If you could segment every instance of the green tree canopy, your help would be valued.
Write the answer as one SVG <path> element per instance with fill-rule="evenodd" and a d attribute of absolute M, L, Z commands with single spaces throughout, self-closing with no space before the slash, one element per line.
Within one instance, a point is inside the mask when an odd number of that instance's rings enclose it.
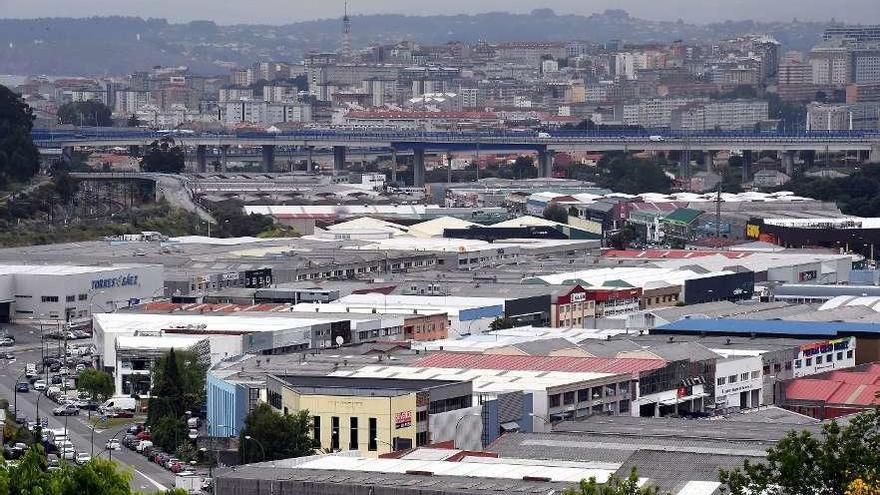
<path fill-rule="evenodd" d="M 176 146 L 174 140 L 166 137 L 160 140 L 152 142 L 145 151 L 141 159 L 141 169 L 146 172 L 171 173 L 180 173 L 184 171 L 185 167 L 185 158 L 183 149 L 179 146 Z"/>
<path fill-rule="evenodd" d="M 204 407 L 206 399 L 205 382 L 207 366 L 199 360 L 197 355 L 190 351 L 177 351 L 172 348 L 169 352 L 157 360 L 153 369 L 153 383 L 148 408 L 148 423 L 152 424 L 165 417 L 182 419 L 187 411 L 196 414 Z"/>
<path fill-rule="evenodd" d="M 217 237 L 227 237 L 256 236 L 263 232 L 269 231 L 274 229 L 274 221 L 270 216 L 255 214 L 245 214 L 243 208 L 243 202 L 236 200 L 227 200 L 212 204 L 211 212 L 218 223 L 216 233 Z"/>
<path fill-rule="evenodd" d="M 25 182 L 35 175 L 39 169 L 39 153 L 33 142 L 31 135 L 33 123 L 33 111 L 18 96 L 5 86 L 0 85 L 0 187 L 11 181 Z"/>
<path fill-rule="evenodd" d="M 503 329 L 513 328 L 517 325 L 515 321 L 509 318 L 503 317 L 498 317 L 490 323 L 489 328 L 490 330 L 495 331 Z"/>
<path fill-rule="evenodd" d="M 824 426 L 820 437 L 815 437 L 808 431 L 792 431 L 768 451 L 766 462 L 756 463 L 745 462 L 742 468 L 728 471 L 721 470 L 719 479 L 733 495 L 746 495 L 764 493 L 774 495 L 844 495 L 849 485 L 857 479 L 872 480 L 880 478 L 880 412 L 872 411 L 855 416 L 845 427 L 833 422 Z"/>
<path fill-rule="evenodd" d="M 576 490 L 569 489 L 564 492 L 564 495 L 657 495 L 659 491 L 657 487 L 649 484 L 646 484 L 640 487 L 636 468 L 634 467 L 628 477 L 624 479 L 613 473 L 604 484 L 597 483 L 596 478 L 592 477 L 588 480 L 582 480 Z"/>
<path fill-rule="evenodd" d="M 120 471 L 114 463 L 106 459 L 96 458 L 81 466 L 70 463 L 62 463 L 61 468 L 53 471 L 47 471 L 47 459 L 41 446 L 32 446 L 19 461 L 17 465 L 0 469 L 0 495 L 82 495 L 86 494 L 107 495 L 132 495 L 130 484 L 131 474 L 127 471 Z"/>
<path fill-rule="evenodd" d="M 620 193 L 639 194 L 647 192 L 668 193 L 672 184 L 672 180 L 664 171 L 661 163 L 649 160 L 634 158 L 622 153 L 606 153 L 598 164 L 598 174 L 595 181 L 598 185 Z"/>
<path fill-rule="evenodd" d="M 89 101 L 72 102 L 64 104 L 57 110 L 57 115 L 59 122 L 66 125 L 85 126 L 96 127 L 94 126 L 107 127 L 113 125 L 112 117 L 112 112 L 109 107 L 96 100 L 87 100 Z"/>
<path fill-rule="evenodd" d="M 104 371 L 91 368 L 87 368 L 78 375 L 77 384 L 78 389 L 88 392 L 92 400 L 98 401 L 102 401 L 112 396 L 115 390 L 115 386 L 111 375 Z"/>
<path fill-rule="evenodd" d="M 303 410 L 290 414 L 282 414 L 274 410 L 269 404 L 261 403 L 246 417 L 239 439 L 239 455 L 244 462 L 259 462 L 263 460 L 263 450 L 259 447 L 265 448 L 265 460 L 273 460 L 311 455 L 314 449 L 314 441 L 310 435 L 312 424 L 308 410 Z M 246 435 L 253 439 L 245 439 Z"/>
<path fill-rule="evenodd" d="M 556 203 L 552 203 L 546 207 L 543 212 L 543 216 L 545 219 L 560 223 L 566 224 L 568 221 L 568 212 L 566 208 Z"/>

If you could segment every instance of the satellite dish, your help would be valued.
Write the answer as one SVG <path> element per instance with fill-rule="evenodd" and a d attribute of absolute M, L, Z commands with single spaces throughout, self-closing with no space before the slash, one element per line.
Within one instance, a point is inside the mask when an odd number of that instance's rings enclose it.
<path fill-rule="evenodd" d="M 339 346 L 343 345 L 344 341 L 344 338 L 341 336 L 337 336 L 335 339 L 335 343 Z"/>

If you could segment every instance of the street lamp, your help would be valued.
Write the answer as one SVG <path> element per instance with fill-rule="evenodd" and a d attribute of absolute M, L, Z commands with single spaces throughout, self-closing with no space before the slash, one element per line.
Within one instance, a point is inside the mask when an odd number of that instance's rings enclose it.
<path fill-rule="evenodd" d="M 459 427 L 462 420 L 467 417 L 477 417 L 482 419 L 481 415 L 473 413 L 469 413 L 459 417 L 455 424 L 453 435 L 453 450 L 455 447 L 455 443 L 456 443 L 458 427 Z"/>
<path fill-rule="evenodd" d="M 265 452 L 263 445 L 255 438 L 249 435 L 245 435 L 244 438 L 245 440 L 249 440 L 254 442 L 260 447 L 262 458 L 261 462 L 265 462 L 266 459 Z"/>
<path fill-rule="evenodd" d="M 529 413 L 528 416 L 533 417 L 539 418 L 539 419 L 543 420 L 544 424 L 549 425 L 550 425 L 550 431 L 552 431 L 552 426 L 553 426 L 552 422 L 549 418 L 549 417 L 535 413 Z"/>
<path fill-rule="evenodd" d="M 94 454 L 94 435 L 95 431 L 98 421 L 94 421 L 96 422 L 92 423 L 91 430 L 91 436 L 90 434 L 91 442 L 91 454 L 90 454 L 93 458 Z M 103 415 L 100 419 L 101 422 L 105 421 L 105 417 Z"/>
<path fill-rule="evenodd" d="M 14 415 L 16 416 L 16 420 L 18 420 L 17 398 L 18 390 L 18 386 L 21 381 L 21 377 L 25 375 L 26 374 L 26 370 L 25 370 L 18 376 L 15 382 L 14 395 Z"/>
<path fill-rule="evenodd" d="M 373 441 L 377 443 L 382 443 L 389 446 L 392 452 L 396 451 L 396 450 L 395 446 L 390 443 L 386 442 L 382 440 L 377 437 L 373 438 Z"/>

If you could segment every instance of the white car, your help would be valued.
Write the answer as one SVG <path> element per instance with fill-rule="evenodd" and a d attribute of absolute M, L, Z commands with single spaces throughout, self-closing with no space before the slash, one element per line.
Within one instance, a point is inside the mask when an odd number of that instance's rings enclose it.
<path fill-rule="evenodd" d="M 43 380 L 37 380 L 33 385 L 33 389 L 37 391 L 43 391 L 47 389 L 47 383 Z"/>
<path fill-rule="evenodd" d="M 109 450 L 120 450 L 121 448 L 121 444 L 119 440 L 114 438 L 109 440 L 105 443 L 105 448 Z"/>
<path fill-rule="evenodd" d="M 72 447 L 60 451 L 61 453 L 61 457 L 65 460 L 67 460 L 74 461 L 76 457 L 76 451 Z"/>
<path fill-rule="evenodd" d="M 59 371 L 59 375 L 60 374 L 63 376 L 69 374 L 70 371 L 69 368 L 65 367 L 61 367 Z"/>
<path fill-rule="evenodd" d="M 80 465 L 86 464 L 87 463 L 91 460 L 91 456 L 87 453 L 85 452 L 81 452 L 76 454 L 75 458 L 75 462 Z"/>

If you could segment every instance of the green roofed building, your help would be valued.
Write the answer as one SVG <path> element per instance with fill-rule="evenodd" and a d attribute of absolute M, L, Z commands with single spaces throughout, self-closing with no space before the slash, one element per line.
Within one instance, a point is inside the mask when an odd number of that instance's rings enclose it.
<path fill-rule="evenodd" d="M 678 208 L 663 217 L 660 222 L 667 239 L 680 239 L 686 241 L 693 239 L 693 235 L 697 222 L 698 217 L 703 214 L 703 211 L 689 208 Z"/>

